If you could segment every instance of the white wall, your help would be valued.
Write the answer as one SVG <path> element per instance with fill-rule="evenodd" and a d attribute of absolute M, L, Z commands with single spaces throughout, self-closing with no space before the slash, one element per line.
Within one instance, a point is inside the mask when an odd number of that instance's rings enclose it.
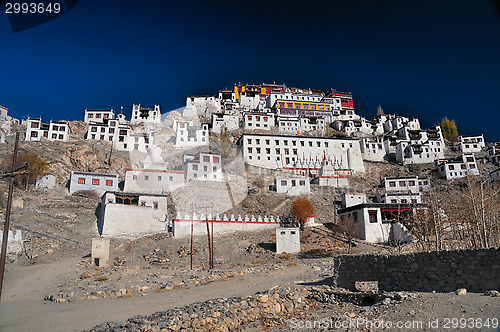
<path fill-rule="evenodd" d="M 244 161 L 252 165 L 275 169 L 294 165 L 294 162 L 303 158 L 322 161 L 325 155 L 327 159 L 341 161 L 339 168 L 348 169 L 352 169 L 358 173 L 364 173 L 365 170 L 358 140 L 354 140 L 331 138 L 307 137 L 272 135 L 244 134 L 239 141 L 242 148 Z M 285 162 L 288 158 L 289 163 Z"/>
<path fill-rule="evenodd" d="M 284 252 L 291 253 L 296 253 L 300 252 L 300 229 L 295 227 L 291 228 L 283 227 L 277 227 L 276 230 L 276 254 L 280 254 Z"/>
<path fill-rule="evenodd" d="M 277 193 L 284 194 L 293 195 L 291 196 L 300 195 L 306 195 L 310 193 L 310 183 L 308 178 L 299 176 L 295 177 L 287 176 L 289 177 L 282 177 L 278 176 L 275 181 Z"/>

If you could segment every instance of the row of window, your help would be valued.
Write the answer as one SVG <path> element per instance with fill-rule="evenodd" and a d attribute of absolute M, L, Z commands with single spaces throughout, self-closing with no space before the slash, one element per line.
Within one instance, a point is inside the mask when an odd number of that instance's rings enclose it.
<path fill-rule="evenodd" d="M 325 110 L 329 111 L 330 109 L 330 105 L 326 104 L 317 104 L 301 103 L 283 102 L 279 101 L 278 104 L 280 108 L 304 109 L 309 110 Z"/>
<path fill-rule="evenodd" d="M 449 166 L 448 164 L 448 169 L 451 170 L 455 170 L 455 165 L 451 164 Z M 460 168 L 463 169 L 467 169 L 467 165 L 465 164 L 460 164 Z M 474 164 L 469 164 L 469 166 L 471 169 L 475 169 L 476 167 L 477 166 L 473 163 Z M 440 170 L 444 172 L 444 166 L 442 166 Z"/>
<path fill-rule="evenodd" d="M 280 155 L 281 153 L 281 149 L 279 148 L 275 148 L 275 153 L 276 155 Z M 285 156 L 290 154 L 290 149 L 286 148 L 284 150 L 283 148 Z M 256 148 L 255 149 L 257 154 L 259 154 L 261 153 L 261 149 L 262 148 L 258 147 Z M 248 153 L 253 153 L 253 148 L 251 147 L 247 147 Z M 271 154 L 271 148 L 265 148 L 266 152 L 266 154 Z M 296 149 L 292 149 L 293 155 L 298 155 L 298 150 Z"/>
<path fill-rule="evenodd" d="M 191 139 L 188 138 L 188 142 L 189 141 L 197 142 L 198 141 L 197 137 L 195 137 Z M 184 142 L 184 137 L 180 137 L 180 141 L 183 142 Z M 202 137 L 202 142 L 205 142 L 206 141 L 205 137 Z"/>
<path fill-rule="evenodd" d="M 58 139 L 62 140 L 64 139 L 64 135 L 62 134 L 54 134 L 54 132 L 51 136 L 52 139 Z M 38 132 L 34 131 L 32 131 L 30 137 L 34 138 L 38 138 Z M 48 138 L 48 132 L 46 131 L 43 132 L 43 137 Z"/>
<path fill-rule="evenodd" d="M 257 145 L 261 144 L 261 139 L 255 139 L 253 140 L 249 138 L 247 142 L 250 146 L 254 140 L 255 141 L 255 145 Z M 323 143 L 324 147 L 328 148 L 329 147 L 329 143 L 328 141 L 324 141 Z M 313 147 L 314 143 L 314 141 L 308 141 L 308 145 L 309 147 Z M 283 145 L 287 146 L 289 145 L 289 141 L 287 140 L 283 140 Z M 270 145 L 271 140 L 269 139 L 265 139 L 265 143 L 266 145 Z M 300 146 L 304 147 L 306 142 L 302 140 L 300 142 Z M 321 147 L 321 141 L 316 141 L 316 145 L 317 147 Z M 292 146 L 297 146 L 297 141 L 293 140 L 292 141 Z M 275 145 L 280 145 L 280 140 L 275 140 Z M 346 147 L 345 146 L 345 143 L 341 143 L 342 148 Z M 349 143 L 349 147 L 353 147 L 353 143 Z"/>
<path fill-rule="evenodd" d="M 108 113 L 100 114 L 102 113 L 88 113 L 87 116 L 87 118 L 94 118 L 94 114 L 95 116 L 95 118 L 101 118 L 102 115 L 102 118 L 107 119 L 108 119 L 110 114 Z"/>
<path fill-rule="evenodd" d="M 197 173 L 193 173 L 193 178 L 198 178 L 198 174 Z M 207 179 L 208 179 L 208 175 L 206 174 L 204 174 L 204 178 Z M 214 174 L 213 177 L 213 179 L 217 179 L 217 175 Z"/>
<path fill-rule="evenodd" d="M 262 116 L 262 118 L 264 122 L 268 122 L 268 116 Z M 252 115 L 248 115 L 247 117 L 248 121 L 252 121 L 253 117 Z M 255 120 L 257 121 L 261 121 L 261 116 L 255 116 Z"/>
<path fill-rule="evenodd" d="M 91 182 L 93 186 L 94 185 L 100 185 L 100 179 L 93 178 Z M 78 184 L 86 184 L 86 178 L 78 178 Z M 106 180 L 106 186 L 113 186 L 113 180 Z"/>
<path fill-rule="evenodd" d="M 197 171 L 199 167 L 198 166 L 200 165 L 196 164 L 192 164 L 192 170 Z M 204 165 L 203 167 L 203 171 L 207 172 L 208 170 L 208 166 Z M 213 172 L 217 172 L 217 167 L 215 166 L 213 166 L 212 169 Z"/>
<path fill-rule="evenodd" d="M 405 181 L 400 181 L 398 182 L 400 187 L 406 187 L 407 182 Z M 389 187 L 396 187 L 396 181 L 389 181 Z M 408 182 L 408 186 L 415 186 L 415 181 L 413 180 L 409 180 Z"/>
<path fill-rule="evenodd" d="M 403 204 L 407 204 L 408 202 L 408 200 L 406 199 L 401 199 L 398 203 L 397 199 L 391 199 L 391 203 L 395 204 L 399 203 Z M 413 204 L 417 204 L 417 199 L 412 199 L 409 201 Z"/>
<path fill-rule="evenodd" d="M 288 186 L 288 180 L 281 180 L 281 186 L 285 186 L 284 187 Z M 291 186 L 293 187 L 297 186 L 297 180 L 290 180 L 291 182 Z M 298 180 L 299 186 L 305 186 L 305 180 Z"/>
<path fill-rule="evenodd" d="M 66 131 L 66 126 L 62 125 L 52 125 L 52 131 Z M 38 122 L 31 122 L 30 128 L 39 128 L 40 123 Z"/>
<path fill-rule="evenodd" d="M 212 157 L 213 163 L 219 163 L 219 157 L 215 156 Z M 203 162 L 210 162 L 210 156 L 203 156 Z"/>
<path fill-rule="evenodd" d="M 91 139 L 96 139 L 96 134 L 91 134 Z M 105 139 L 105 135 L 100 135 L 100 140 L 104 140 Z M 109 141 L 113 141 L 113 136 L 109 136 Z"/>
<path fill-rule="evenodd" d="M 150 177 L 149 175 L 145 175 L 144 178 L 145 181 L 147 181 L 151 178 Z M 138 176 L 137 175 L 133 175 L 132 178 L 133 180 L 137 180 Z M 174 181 L 174 177 L 173 176 L 169 176 L 169 181 Z M 157 176 L 157 180 L 160 181 L 162 181 L 162 176 Z"/>

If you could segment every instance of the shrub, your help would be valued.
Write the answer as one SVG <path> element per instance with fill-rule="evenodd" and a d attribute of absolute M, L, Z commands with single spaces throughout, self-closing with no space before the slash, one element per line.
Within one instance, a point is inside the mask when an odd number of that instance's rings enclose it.
<path fill-rule="evenodd" d="M 304 225 L 308 218 L 315 215 L 315 211 L 313 203 L 308 199 L 306 197 L 302 197 L 293 201 L 292 204 L 291 212 L 294 217 L 298 220 L 301 226 L 301 230 L 305 229 L 304 228 Z"/>

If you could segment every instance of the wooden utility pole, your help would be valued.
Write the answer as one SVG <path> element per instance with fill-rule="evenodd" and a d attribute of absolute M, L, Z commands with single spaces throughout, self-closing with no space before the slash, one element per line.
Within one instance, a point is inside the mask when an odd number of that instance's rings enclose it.
<path fill-rule="evenodd" d="M 1 299 L 4 272 L 7 252 L 8 233 L 9 229 L 10 218 L 12 201 L 14 181 L 14 176 L 16 175 L 13 174 L 10 179 L 7 206 L 6 211 L 6 215 L 3 233 L 2 247 L 1 251 L 0 264 L 0 297 Z M 12 166 L 12 172 L 14 173 L 16 164 L 17 160 L 18 149 L 19 143 L 19 132 L 16 133 L 16 138 L 13 157 Z"/>

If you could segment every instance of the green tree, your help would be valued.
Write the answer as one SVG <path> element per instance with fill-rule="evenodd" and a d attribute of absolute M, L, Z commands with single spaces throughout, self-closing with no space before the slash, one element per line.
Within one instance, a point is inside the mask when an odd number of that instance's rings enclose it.
<path fill-rule="evenodd" d="M 312 217 L 315 215 L 315 211 L 313 203 L 305 197 L 302 197 L 297 199 L 292 202 L 291 214 L 299 221 L 301 230 L 304 230 L 304 226 L 307 221 L 308 217 Z"/>
<path fill-rule="evenodd" d="M 441 128 L 443 135 L 443 137 L 447 140 L 451 142 L 455 142 L 456 141 L 458 136 L 458 132 L 457 127 L 454 120 L 449 120 L 446 116 L 439 124 Z"/>

